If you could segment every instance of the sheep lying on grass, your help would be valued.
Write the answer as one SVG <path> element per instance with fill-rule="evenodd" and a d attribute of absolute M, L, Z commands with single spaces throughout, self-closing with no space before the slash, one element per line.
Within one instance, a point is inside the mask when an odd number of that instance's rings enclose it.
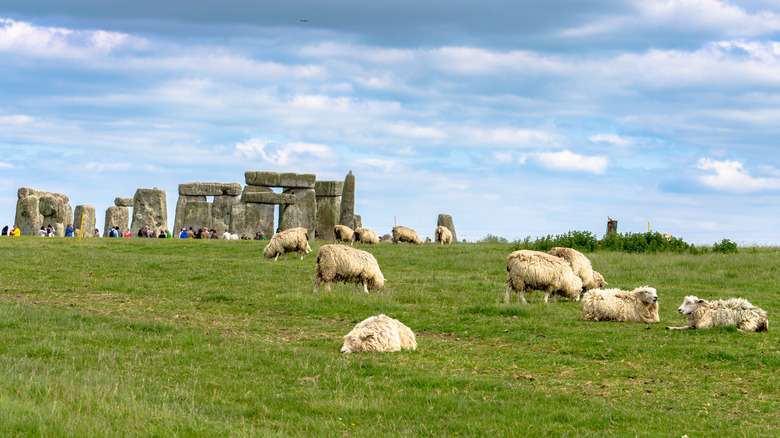
<path fill-rule="evenodd" d="M 346 226 L 342 225 L 336 225 L 334 228 L 334 242 L 345 242 L 351 244 L 354 240 L 354 233 L 352 229 Z"/>
<path fill-rule="evenodd" d="M 600 288 L 606 285 L 603 277 L 597 272 L 593 270 L 590 260 L 582 253 L 571 248 L 555 247 L 548 252 L 551 255 L 562 258 L 570 264 L 575 275 L 581 278 L 583 285 L 583 291 Z"/>
<path fill-rule="evenodd" d="M 510 291 L 514 290 L 519 294 L 521 302 L 526 303 L 524 296 L 524 291 L 539 290 L 545 291 L 544 301 L 548 302 L 550 296 L 557 293 L 573 300 L 579 300 L 582 287 L 582 280 L 574 274 L 568 262 L 561 258 L 553 256 L 543 252 L 526 250 L 512 252 L 507 258 L 507 273 L 505 302 L 509 303 Z"/>
<path fill-rule="evenodd" d="M 365 251 L 343 245 L 329 244 L 321 247 L 317 254 L 315 277 L 315 292 L 319 290 L 319 284 L 324 283 L 327 290 L 330 290 L 330 283 L 334 281 L 342 281 L 348 283 L 355 282 L 355 292 L 359 285 L 363 285 L 363 290 L 367 293 L 369 289 L 375 290 L 383 287 L 385 280 L 376 260 L 373 255 Z"/>
<path fill-rule="evenodd" d="M 354 231 L 354 237 L 355 241 L 364 244 L 378 244 L 380 240 L 375 232 L 367 228 L 356 228 Z"/>
<path fill-rule="evenodd" d="M 452 234 L 449 229 L 443 226 L 438 226 L 435 230 L 435 241 L 441 243 L 441 245 L 450 244 L 452 243 Z"/>
<path fill-rule="evenodd" d="M 355 352 L 394 352 L 403 349 L 416 350 L 417 346 L 415 335 L 406 325 L 397 320 L 383 314 L 370 317 L 357 324 L 350 333 L 345 336 L 341 352 L 347 354 Z"/>
<path fill-rule="evenodd" d="M 422 241 L 418 235 L 415 230 L 404 226 L 396 226 L 392 228 L 393 243 L 403 242 L 407 242 L 419 245 L 422 245 Z"/>
<path fill-rule="evenodd" d="M 274 234 L 262 253 L 266 259 L 274 258 L 275 262 L 280 255 L 284 255 L 286 260 L 286 253 L 291 252 L 298 251 L 300 256 L 301 260 L 311 251 L 308 241 L 308 233 L 305 228 L 300 227 L 290 229 Z"/>
<path fill-rule="evenodd" d="M 654 323 L 659 322 L 658 306 L 657 301 L 658 297 L 656 289 L 648 286 L 643 286 L 630 291 L 626 291 L 618 289 L 593 289 L 584 294 L 582 300 L 582 320 L 635 322 Z"/>
<path fill-rule="evenodd" d="M 687 316 L 687 326 L 679 327 L 666 327 L 671 330 L 704 329 L 726 326 L 736 326 L 740 331 L 749 332 L 755 332 L 768 331 L 768 319 L 766 311 L 754 306 L 742 298 L 733 298 L 725 301 L 721 300 L 711 302 L 692 296 L 686 296 L 682 305 L 678 308 L 678 312 Z"/>

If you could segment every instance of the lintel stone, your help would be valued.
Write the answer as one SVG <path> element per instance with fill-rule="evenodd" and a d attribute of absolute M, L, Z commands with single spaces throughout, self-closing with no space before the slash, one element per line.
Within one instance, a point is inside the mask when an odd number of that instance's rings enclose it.
<path fill-rule="evenodd" d="M 246 184 L 256 186 L 291 188 L 315 188 L 316 174 L 311 174 L 285 173 L 261 171 L 246 171 L 245 176 Z"/>

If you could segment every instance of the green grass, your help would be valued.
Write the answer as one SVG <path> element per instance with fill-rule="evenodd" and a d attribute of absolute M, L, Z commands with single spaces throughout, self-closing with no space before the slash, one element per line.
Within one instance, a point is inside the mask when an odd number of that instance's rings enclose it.
<path fill-rule="evenodd" d="M 0 238 L 0 436 L 678 436 L 780 436 L 780 343 L 773 320 L 780 308 L 777 266 L 780 262 L 779 248 L 742 248 L 738 254 L 633 254 L 601 252 L 587 254 L 612 287 L 633 288 L 647 283 L 659 290 L 661 324 L 581 322 L 579 302 L 543 303 L 539 293 L 531 294 L 529 304 L 503 303 L 506 258 L 512 244 L 492 243 L 414 246 L 385 244 L 363 248 L 375 254 L 388 281 L 383 292 L 354 294 L 352 285 L 335 284 L 330 291 L 313 292 L 314 255 L 273 262 L 262 259 L 262 242 L 192 241 L 152 239 L 83 239 Z M 769 312 L 771 332 L 748 334 L 727 328 L 699 331 L 665 331 L 664 326 L 685 324 L 676 310 L 685 295 L 707 298 L 743 297 Z M 404 322 L 416 332 L 419 346 L 416 352 L 340 355 L 341 339 L 358 321 L 383 312 Z"/>

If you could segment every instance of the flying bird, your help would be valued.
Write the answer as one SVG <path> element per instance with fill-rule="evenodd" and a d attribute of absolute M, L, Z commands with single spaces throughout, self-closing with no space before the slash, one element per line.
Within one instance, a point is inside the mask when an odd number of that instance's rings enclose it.
<path fill-rule="evenodd" d="M 300 19 L 301 22 L 309 22 L 309 20 L 307 19 Z"/>

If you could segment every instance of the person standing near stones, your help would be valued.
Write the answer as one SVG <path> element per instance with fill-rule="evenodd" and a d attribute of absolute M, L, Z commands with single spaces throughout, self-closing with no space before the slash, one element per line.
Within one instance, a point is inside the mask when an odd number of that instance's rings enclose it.
<path fill-rule="evenodd" d="M 132 233 L 131 233 L 129 228 L 126 228 L 124 235 L 125 238 L 130 238 L 132 237 Z"/>
<path fill-rule="evenodd" d="M 42 226 L 39 231 L 38 234 L 39 237 L 46 237 L 47 235 L 45 228 Z"/>
<path fill-rule="evenodd" d="M 65 229 L 65 233 L 64 236 L 67 237 L 73 237 L 74 235 L 74 228 L 73 228 L 71 223 L 68 223 Z"/>
<path fill-rule="evenodd" d="M 47 236 L 50 237 L 54 237 L 56 233 L 52 225 L 50 224 L 49 223 L 46 230 L 47 232 Z"/>
<path fill-rule="evenodd" d="M 3 227 L 2 232 L 2 236 L 7 236 L 8 234 L 9 228 L 7 225 Z"/>
<path fill-rule="evenodd" d="M 100 237 L 100 234 L 98 229 L 94 229 L 93 233 L 93 237 Z"/>

